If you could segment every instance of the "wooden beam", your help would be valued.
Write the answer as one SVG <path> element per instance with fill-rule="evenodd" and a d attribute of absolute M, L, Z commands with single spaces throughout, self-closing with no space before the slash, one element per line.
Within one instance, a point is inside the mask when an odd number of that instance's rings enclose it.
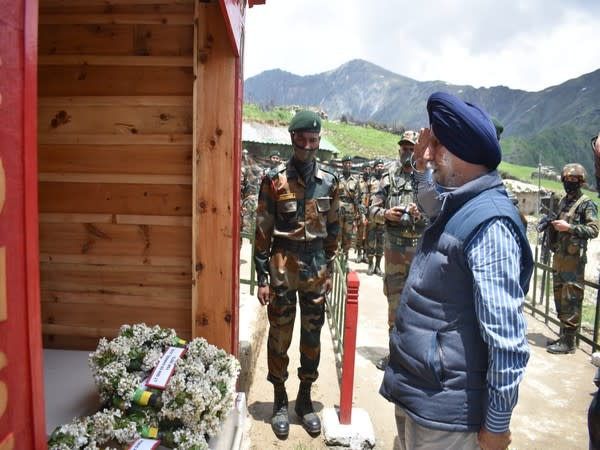
<path fill-rule="evenodd" d="M 39 66 L 56 65 L 77 65 L 100 66 L 132 66 L 137 67 L 144 66 L 167 67 L 190 67 L 194 64 L 192 57 L 184 56 L 115 56 L 111 55 L 107 56 L 89 55 L 41 55 L 37 58 Z"/>
<path fill-rule="evenodd" d="M 114 14 L 106 13 L 104 14 L 40 14 L 39 21 L 39 25 L 58 24 L 72 25 L 77 24 L 147 24 L 170 25 L 193 25 L 193 18 L 190 14 L 160 13 L 149 14 L 123 13 Z"/>
<path fill-rule="evenodd" d="M 153 256 L 133 256 L 111 255 L 93 255 L 71 254 L 43 253 L 40 253 L 40 262 L 47 263 L 61 263 L 80 264 L 103 265 L 126 265 L 130 266 L 134 265 L 151 266 L 191 266 L 191 259 L 187 257 Z"/>
<path fill-rule="evenodd" d="M 65 8 L 77 6 L 101 6 L 105 7 L 109 6 L 130 5 L 189 5 L 193 4 L 194 0 L 40 0 L 41 7 L 65 7 Z"/>
<path fill-rule="evenodd" d="M 192 185 L 192 176 L 163 175 L 149 175 L 127 174 L 102 174 L 98 173 L 94 174 L 88 173 L 39 173 L 38 179 L 42 182 L 88 183 L 133 184 L 162 185 Z"/>
<path fill-rule="evenodd" d="M 120 145 L 166 145 L 170 144 L 177 145 L 192 145 L 192 135 L 188 134 L 149 134 L 145 135 L 131 134 L 116 135 L 100 134 L 61 134 L 61 135 L 45 133 L 41 133 L 38 137 L 39 144 L 63 144 L 70 145 L 77 144 Z"/>
<path fill-rule="evenodd" d="M 146 184 L 63 183 L 59 182 L 39 182 L 40 213 L 73 213 L 150 215 L 165 216 L 192 216 L 192 206 L 190 202 L 192 187 L 188 185 Z"/>
<path fill-rule="evenodd" d="M 38 105 L 44 107 L 93 106 L 177 106 L 192 107 L 193 96 L 81 96 L 77 97 L 67 96 L 62 97 L 41 97 L 38 101 Z"/>
<path fill-rule="evenodd" d="M 191 227 L 192 221 L 191 217 L 177 216 L 130 215 L 118 214 L 79 214 L 41 213 L 39 216 L 40 223 L 107 223 L 143 225 L 178 226 L 187 227 Z"/>
<path fill-rule="evenodd" d="M 193 238 L 194 287 L 192 300 L 193 336 L 203 336 L 211 343 L 234 354 L 238 344 L 233 342 L 233 333 L 237 323 L 236 301 L 233 297 L 232 269 L 233 245 L 240 245 L 233 241 L 233 212 L 238 210 L 232 204 L 232 189 L 231 176 L 237 176 L 233 170 L 233 157 L 235 133 L 236 89 L 236 59 L 231 48 L 224 19 L 217 3 L 196 3 L 197 47 L 195 67 L 196 80 L 195 85 L 196 110 L 194 136 L 194 172 L 193 213 L 194 223 L 192 228 Z M 207 231 L 211 233 L 210 239 L 205 238 Z M 214 173 L 225 175 L 215 177 Z"/>
<path fill-rule="evenodd" d="M 159 96 L 165 95 L 169 96 L 190 95 L 193 82 L 193 69 L 189 67 L 120 66 L 98 66 L 78 65 L 72 66 L 50 65 L 48 66 L 38 66 L 39 90 L 40 97 L 55 96 L 134 96 L 138 95 Z"/>

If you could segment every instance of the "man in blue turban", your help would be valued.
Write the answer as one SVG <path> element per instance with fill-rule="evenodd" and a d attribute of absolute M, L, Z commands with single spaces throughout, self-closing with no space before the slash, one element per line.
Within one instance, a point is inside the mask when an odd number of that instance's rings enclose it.
<path fill-rule="evenodd" d="M 509 199 L 496 169 L 502 157 L 494 125 L 485 110 L 447 93 L 435 92 L 426 102 L 431 126 L 421 131 L 414 153 L 416 168 L 430 165 L 434 182 L 441 199 L 441 207 L 424 232 L 398 305 L 394 326 L 390 336 L 390 358 L 380 390 L 381 394 L 396 405 L 396 420 L 401 449 L 488 450 L 505 449 L 511 442 L 510 419 L 518 397 L 518 387 L 529 357 L 522 307 L 533 268 L 533 261 L 525 229 L 513 204 Z"/>

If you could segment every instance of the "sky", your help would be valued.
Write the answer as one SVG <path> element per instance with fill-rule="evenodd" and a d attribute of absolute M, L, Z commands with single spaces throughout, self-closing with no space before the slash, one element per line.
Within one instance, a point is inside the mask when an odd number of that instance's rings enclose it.
<path fill-rule="evenodd" d="M 479 87 L 505 86 L 528 91 L 539 91 L 600 68 L 600 0 L 274 0 L 266 0 L 266 4 L 247 8 L 244 59 L 244 79 L 249 78 L 266 70 L 281 69 L 297 75 L 312 75 L 332 70 L 353 59 L 363 59 L 398 74 L 420 81 L 442 80 L 452 84 Z"/>

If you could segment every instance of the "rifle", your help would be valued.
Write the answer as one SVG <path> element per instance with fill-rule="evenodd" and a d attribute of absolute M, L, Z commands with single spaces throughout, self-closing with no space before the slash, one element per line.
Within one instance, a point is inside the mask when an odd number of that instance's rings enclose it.
<path fill-rule="evenodd" d="M 541 210 L 545 212 L 545 216 L 541 218 L 536 228 L 538 233 L 542 233 L 541 240 L 541 253 L 540 257 L 541 263 L 547 266 L 550 264 L 550 254 L 552 247 L 552 245 L 556 239 L 556 231 L 551 224 L 552 220 L 557 220 L 558 217 L 554 209 L 555 196 L 552 194 L 549 199 L 549 205 L 547 206 L 542 203 L 540 204 Z M 542 275 L 540 294 L 540 299 L 544 298 L 546 283 L 548 274 L 548 270 L 544 268 Z M 540 238 L 538 236 L 538 242 L 540 242 Z"/>

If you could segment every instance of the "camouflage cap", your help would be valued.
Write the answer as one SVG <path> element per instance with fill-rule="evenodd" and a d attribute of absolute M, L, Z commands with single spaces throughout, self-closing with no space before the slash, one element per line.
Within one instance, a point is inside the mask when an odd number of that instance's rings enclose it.
<path fill-rule="evenodd" d="M 402 143 L 409 143 L 414 145 L 417 143 L 418 137 L 418 133 L 414 131 L 410 130 L 406 130 L 401 136 L 401 138 L 398 142 L 398 145 L 402 145 Z"/>
<path fill-rule="evenodd" d="M 342 162 L 351 161 L 352 161 L 353 158 L 351 156 L 347 155 L 342 158 Z"/>
<path fill-rule="evenodd" d="M 321 119 L 318 114 L 312 111 L 306 110 L 302 110 L 298 111 L 292 119 L 288 128 L 288 130 L 290 133 L 298 131 L 308 131 L 320 133 L 321 129 Z"/>
<path fill-rule="evenodd" d="M 377 159 L 373 162 L 373 166 L 375 166 L 381 164 L 385 164 L 383 159 Z"/>
<path fill-rule="evenodd" d="M 586 172 L 583 166 L 577 163 L 570 163 L 565 165 L 561 173 L 561 181 L 567 176 L 575 176 L 579 177 L 581 183 L 585 182 Z"/>
<path fill-rule="evenodd" d="M 279 157 L 281 156 L 279 151 L 275 150 L 274 150 L 269 153 L 269 158 L 274 157 Z"/>

